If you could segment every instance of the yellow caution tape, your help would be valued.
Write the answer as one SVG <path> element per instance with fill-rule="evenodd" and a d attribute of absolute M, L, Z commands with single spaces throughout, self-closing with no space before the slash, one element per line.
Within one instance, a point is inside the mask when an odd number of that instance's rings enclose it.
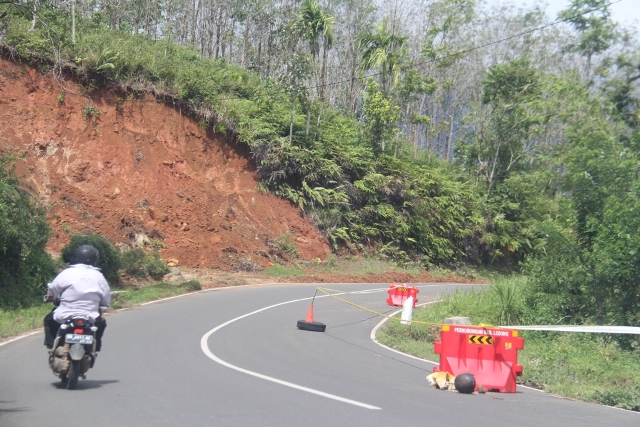
<path fill-rule="evenodd" d="M 477 327 L 500 329 L 508 329 L 512 330 L 512 337 L 519 337 L 519 330 L 546 331 L 566 332 L 620 334 L 631 334 L 640 335 L 640 327 L 636 326 L 605 326 L 573 325 L 531 325 L 527 326 L 523 325 L 513 326 L 497 326 L 485 324 L 481 324 Z M 318 287 L 316 290 L 321 292 L 328 296 L 350 305 L 385 318 L 392 320 L 402 321 L 402 318 L 387 315 L 370 309 L 338 297 L 337 294 L 361 294 L 361 291 L 351 292 Z M 443 331 L 449 331 L 449 325 L 444 325 L 440 322 L 428 322 L 411 320 L 412 324 L 418 324 L 442 327 Z"/>
<path fill-rule="evenodd" d="M 344 299 L 337 296 L 337 294 L 359 294 L 362 292 L 354 292 L 340 291 L 326 288 L 322 288 L 318 287 L 317 290 L 323 293 L 328 296 L 350 305 L 363 310 L 377 315 L 388 319 L 393 320 L 402 321 L 402 319 L 398 317 L 390 316 L 383 313 L 377 312 L 365 307 L 354 303 Z M 416 324 L 436 326 L 440 326 L 443 324 L 440 322 L 427 322 L 414 320 L 410 320 L 412 324 Z M 334 291 L 336 294 L 329 293 Z"/>

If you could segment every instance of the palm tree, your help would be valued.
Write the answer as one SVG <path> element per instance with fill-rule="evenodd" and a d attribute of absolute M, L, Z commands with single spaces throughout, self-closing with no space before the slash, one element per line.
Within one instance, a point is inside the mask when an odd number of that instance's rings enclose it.
<path fill-rule="evenodd" d="M 380 25 L 374 26 L 374 32 L 368 31 L 360 36 L 357 43 L 362 54 L 362 61 L 358 70 L 363 74 L 370 70 L 376 70 L 380 78 L 380 84 L 383 92 L 387 95 L 399 79 L 401 62 L 406 53 L 405 43 L 408 37 L 399 36 L 389 32 L 386 17 Z"/>
<path fill-rule="evenodd" d="M 322 58 L 320 80 L 318 87 L 318 94 L 321 101 L 324 101 L 324 89 L 326 78 L 326 67 L 328 52 L 332 46 L 334 37 L 333 33 L 335 18 L 329 14 L 325 12 L 316 0 L 304 0 L 301 6 L 300 11 L 296 19 L 296 23 L 301 33 L 301 37 L 305 40 L 309 42 L 310 52 L 315 62 L 320 55 L 321 48 L 322 46 Z"/>

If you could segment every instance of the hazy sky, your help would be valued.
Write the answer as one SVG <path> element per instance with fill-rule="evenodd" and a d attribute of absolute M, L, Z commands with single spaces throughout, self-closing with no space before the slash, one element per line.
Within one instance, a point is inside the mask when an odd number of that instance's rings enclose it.
<path fill-rule="evenodd" d="M 640 0 L 621 0 L 618 2 L 611 5 L 612 14 L 612 18 L 617 21 L 626 25 L 630 25 L 635 24 L 636 26 L 640 26 Z M 557 18 L 557 13 L 561 10 L 565 8 L 570 4 L 570 0 L 489 0 L 504 3 L 512 3 L 518 5 L 530 6 L 534 4 L 547 4 L 547 14 L 554 19 Z M 618 0 L 611 0 L 611 3 L 613 3 Z"/>

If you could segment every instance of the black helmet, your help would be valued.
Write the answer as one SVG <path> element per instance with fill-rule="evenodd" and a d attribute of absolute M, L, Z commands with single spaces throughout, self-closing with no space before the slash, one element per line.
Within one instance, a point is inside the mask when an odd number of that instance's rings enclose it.
<path fill-rule="evenodd" d="M 76 264 L 80 263 L 89 265 L 96 266 L 99 258 L 99 253 L 96 248 L 91 245 L 82 245 L 77 248 L 75 255 L 75 262 Z"/>

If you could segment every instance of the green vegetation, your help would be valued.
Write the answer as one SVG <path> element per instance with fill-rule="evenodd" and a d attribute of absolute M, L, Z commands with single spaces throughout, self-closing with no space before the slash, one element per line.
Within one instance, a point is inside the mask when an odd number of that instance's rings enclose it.
<path fill-rule="evenodd" d="M 371 253 L 402 265 L 455 268 L 467 265 L 524 272 L 537 281 L 535 299 L 540 318 L 550 322 L 638 324 L 640 251 L 636 237 L 638 224 L 638 173 L 640 138 L 636 87 L 639 59 L 623 49 L 617 57 L 598 58 L 618 41 L 605 4 L 588 0 L 575 0 L 562 15 L 576 33 L 563 40 L 565 54 L 586 66 L 560 71 L 525 53 L 474 71 L 473 96 L 468 96 L 446 120 L 429 116 L 419 105 L 449 101 L 456 90 L 447 73 L 455 71 L 460 55 L 450 45 L 476 19 L 473 1 L 436 1 L 428 13 L 443 20 L 428 31 L 419 55 L 433 61 L 441 52 L 450 56 L 430 69 L 409 59 L 410 37 L 394 33 L 388 20 L 362 25 L 352 41 L 358 55 L 352 70 L 356 76 L 359 111 L 330 104 L 322 87 L 315 94 L 307 85 L 330 78 L 325 67 L 336 44 L 337 15 L 313 1 L 305 1 L 284 25 L 278 46 L 289 53 L 271 79 L 221 59 L 213 61 L 189 45 L 146 37 L 132 28 L 144 24 L 120 15 L 118 28 L 101 14 L 86 9 L 77 19 L 73 39 L 70 30 L 72 22 L 67 12 L 47 3 L 38 8 L 37 19 L 25 8 L 3 3 L 0 10 L 8 18 L 3 42 L 14 56 L 42 67 L 63 67 L 79 81 L 85 94 L 91 94 L 105 81 L 136 90 L 119 97 L 118 106 L 145 90 L 164 94 L 169 103 L 186 107 L 200 123 L 249 146 L 264 188 L 299 205 L 336 249 Z M 295 246 L 283 237 L 277 242 L 283 252 L 294 255 Z M 431 150 L 436 137 L 447 140 L 441 157 Z M 591 7 L 597 7 L 588 21 L 581 20 Z M 417 136 L 425 135 L 427 147 Z M 86 113 L 98 113 L 87 106 Z"/>
<path fill-rule="evenodd" d="M 433 158 L 428 166 L 423 160 L 406 162 L 400 159 L 402 139 L 398 133 L 372 129 L 365 133 L 354 116 L 350 117 L 318 101 L 291 106 L 291 100 L 286 88 L 222 61 L 210 61 L 188 47 L 132 35 L 109 28 L 96 20 L 82 19 L 78 21 L 78 37 L 74 44 L 62 36 L 56 48 L 50 47 L 48 30 L 37 25 L 34 32 L 19 10 L 4 6 L 12 16 L 5 40 L 24 59 L 63 57 L 75 64 L 75 72 L 88 92 L 102 81 L 113 80 L 125 86 L 152 89 L 170 94 L 169 101 L 191 106 L 198 120 L 204 120 L 218 131 L 222 126 L 239 142 L 249 146 L 258 165 L 263 187 L 300 205 L 336 247 L 349 245 L 358 250 L 373 248 L 402 261 L 423 261 L 427 264 L 449 263 L 465 259 L 463 238 L 476 238 L 466 230 L 475 230 L 482 225 L 482 207 L 475 184 L 466 183 L 461 173 L 450 173 L 446 165 Z M 370 132 L 398 140 L 380 151 L 369 139 Z M 372 105 L 371 116 L 378 128 L 390 120 L 374 118 L 382 107 Z M 68 25 L 64 15 L 58 15 L 60 25 Z M 315 128 L 309 123 L 309 116 L 316 117 Z"/>
<path fill-rule="evenodd" d="M 50 232 L 45 215 L 45 209 L 37 203 L 30 192 L 28 187 L 15 177 L 15 158 L 0 156 L 0 308 L 5 307 L 13 308 L 31 305 L 33 296 L 44 294 L 46 281 L 55 273 L 55 264 L 45 250 L 45 246 Z"/>
<path fill-rule="evenodd" d="M 130 289 L 114 293 L 112 297 L 111 309 L 117 309 L 134 306 L 146 302 L 201 290 L 202 288 L 199 281 L 195 280 L 175 282 L 162 282 L 154 285 L 150 285 L 134 289 Z"/>
<path fill-rule="evenodd" d="M 141 278 L 149 277 L 155 280 L 159 280 L 171 271 L 157 251 L 146 251 L 143 249 L 137 248 L 121 253 L 120 258 L 123 272 L 134 277 Z"/>
<path fill-rule="evenodd" d="M 42 304 L 26 308 L 4 309 L 0 309 L 0 340 L 26 332 L 37 328 L 41 330 L 43 323 L 43 318 L 53 309 L 51 304 Z"/>
<path fill-rule="evenodd" d="M 263 273 L 269 276 L 278 277 L 292 277 L 301 276 L 306 274 L 305 270 L 301 268 L 296 265 L 292 266 L 286 266 L 279 264 L 274 264 L 274 265 L 264 270 Z"/>
<path fill-rule="evenodd" d="M 92 118 L 95 118 L 101 114 L 101 113 L 96 107 L 92 106 L 88 106 L 88 107 L 83 108 L 83 117 L 85 121 Z"/>
<path fill-rule="evenodd" d="M 281 252 L 290 256 L 295 257 L 297 254 L 297 249 L 294 242 L 291 241 L 291 234 L 286 234 L 288 235 L 283 235 L 276 238 L 275 244 L 277 249 Z"/>
<path fill-rule="evenodd" d="M 339 272 L 347 272 L 354 275 L 379 274 L 391 272 L 402 272 L 416 275 L 425 270 L 419 265 L 404 265 L 400 266 L 396 263 L 388 259 L 381 257 L 363 257 L 359 258 L 353 257 L 341 257 L 331 256 L 324 262 L 313 266 L 314 269 L 321 270 Z"/>

